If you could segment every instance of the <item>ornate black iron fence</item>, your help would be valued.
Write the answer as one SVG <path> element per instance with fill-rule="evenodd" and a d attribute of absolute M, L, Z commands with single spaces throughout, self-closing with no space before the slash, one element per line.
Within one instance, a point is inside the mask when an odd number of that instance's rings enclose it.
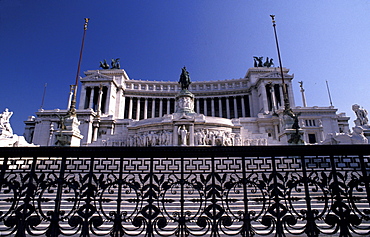
<path fill-rule="evenodd" d="M 273 147 L 221 147 L 119 148 L 115 147 L 81 148 L 0 148 L 1 171 L 0 176 L 0 236 L 295 236 L 370 236 L 370 163 L 370 146 L 295 146 Z"/>

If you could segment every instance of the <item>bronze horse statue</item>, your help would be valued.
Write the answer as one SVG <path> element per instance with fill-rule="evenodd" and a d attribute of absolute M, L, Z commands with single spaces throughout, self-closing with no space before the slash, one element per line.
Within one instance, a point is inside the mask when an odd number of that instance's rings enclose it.
<path fill-rule="evenodd" d="M 189 87 L 189 86 L 191 83 L 188 71 L 187 72 L 185 65 L 182 69 L 182 74 L 181 72 L 180 78 L 178 83 L 181 85 L 181 89 L 183 90 L 187 90 Z"/>

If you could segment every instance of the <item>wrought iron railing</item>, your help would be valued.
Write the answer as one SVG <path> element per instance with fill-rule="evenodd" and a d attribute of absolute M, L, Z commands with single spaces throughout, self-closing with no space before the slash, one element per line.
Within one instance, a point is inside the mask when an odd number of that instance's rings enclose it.
<path fill-rule="evenodd" d="M 289 146 L 267 147 L 186 147 L 120 148 L 116 147 L 76 148 L 49 147 L 31 148 L 0 148 L 1 171 L 0 176 L 0 236 L 295 236 L 370 236 L 370 145 L 346 145 L 340 146 Z"/>

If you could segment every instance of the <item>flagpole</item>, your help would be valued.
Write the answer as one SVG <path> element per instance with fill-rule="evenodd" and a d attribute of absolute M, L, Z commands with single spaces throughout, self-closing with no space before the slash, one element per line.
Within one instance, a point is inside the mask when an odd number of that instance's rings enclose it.
<path fill-rule="evenodd" d="M 285 82 L 284 78 L 283 67 L 281 59 L 280 51 L 277 34 L 276 28 L 275 15 L 270 15 L 270 16 L 272 19 L 276 44 L 278 56 L 280 70 L 281 74 L 283 90 L 283 94 L 285 111 L 291 110 L 290 109 L 290 104 L 287 91 Z"/>
<path fill-rule="evenodd" d="M 87 28 L 88 24 L 89 18 L 84 18 L 85 21 L 84 26 L 84 30 L 83 34 L 81 47 L 79 57 L 77 72 L 76 76 L 75 83 L 73 86 L 73 95 L 72 99 L 68 113 L 69 115 L 74 116 L 76 115 L 76 102 L 78 83 L 80 71 L 80 69 L 82 58 L 83 51 L 85 38 Z"/>
<path fill-rule="evenodd" d="M 45 83 L 43 93 L 42 100 L 41 104 L 40 109 L 43 109 L 45 96 L 46 94 L 47 83 Z"/>
<path fill-rule="evenodd" d="M 326 79 L 326 84 L 329 98 L 330 103 L 331 107 L 332 105 L 333 107 L 332 100 L 329 88 L 328 82 Z"/>
<path fill-rule="evenodd" d="M 298 117 L 301 113 L 294 113 L 291 107 L 290 106 L 287 90 L 284 78 L 283 67 L 281 60 L 280 50 L 278 40 L 276 28 L 275 15 L 269 15 L 272 19 L 277 50 L 280 67 L 280 71 L 282 80 L 283 91 L 284 105 L 284 110 L 283 114 L 289 116 L 292 120 L 293 121 L 289 122 L 285 119 L 284 120 L 286 124 L 290 124 L 292 122 L 292 124 L 291 129 L 295 129 L 295 133 L 290 134 L 290 138 L 287 143 L 294 144 L 304 144 L 304 141 L 301 139 L 302 135 L 299 130 L 300 130 L 299 121 Z"/>

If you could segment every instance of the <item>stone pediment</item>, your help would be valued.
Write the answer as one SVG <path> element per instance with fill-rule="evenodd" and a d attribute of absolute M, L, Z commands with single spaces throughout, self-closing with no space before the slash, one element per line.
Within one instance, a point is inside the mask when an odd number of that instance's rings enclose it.
<path fill-rule="evenodd" d="M 98 71 L 98 72 L 92 74 L 80 79 L 80 81 L 112 81 L 113 79 L 113 77 L 109 76 L 103 74 Z"/>
<path fill-rule="evenodd" d="M 272 78 L 270 79 L 274 78 L 279 79 L 281 78 L 281 73 L 277 71 L 275 71 L 273 72 L 267 73 L 260 76 L 260 78 Z M 293 78 L 293 75 L 290 75 L 286 73 L 284 73 L 284 77 L 287 78 Z"/>

